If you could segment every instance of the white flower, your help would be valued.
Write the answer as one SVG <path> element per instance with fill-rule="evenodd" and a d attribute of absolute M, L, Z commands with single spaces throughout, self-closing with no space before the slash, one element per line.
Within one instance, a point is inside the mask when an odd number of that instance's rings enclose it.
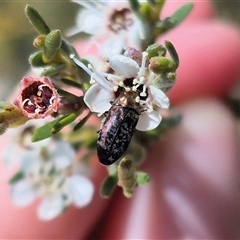
<path fill-rule="evenodd" d="M 118 54 L 127 46 L 133 46 L 138 47 L 141 39 L 143 38 L 143 33 L 140 22 L 133 13 L 128 2 L 129 1 L 72 1 L 79 4 L 83 7 L 78 14 L 77 19 L 77 26 L 69 30 L 68 35 L 74 35 L 83 32 L 89 34 L 93 36 L 93 41 L 101 42 L 101 46 L 99 48 L 102 54 L 107 56 L 111 54 Z"/>
<path fill-rule="evenodd" d="M 93 197 L 94 189 L 92 182 L 85 176 L 73 171 L 76 169 L 74 159 L 75 153 L 71 146 L 68 142 L 60 141 L 52 142 L 44 147 L 41 148 L 41 151 L 31 150 L 27 151 L 22 155 L 21 164 L 19 172 L 22 174 L 22 178 L 15 182 L 11 186 L 11 197 L 13 202 L 17 205 L 23 207 L 28 205 L 38 198 L 43 198 L 38 208 L 38 215 L 41 220 L 50 220 L 61 214 L 70 204 L 74 204 L 75 206 L 80 208 L 89 204 Z"/>
<path fill-rule="evenodd" d="M 30 120 L 23 125 L 22 125 L 17 128 L 8 130 L 5 135 L 7 138 L 7 142 L 6 147 L 4 151 L 1 156 L 2 161 L 7 165 L 10 167 L 12 167 L 16 165 L 21 163 L 20 159 L 21 159 L 23 154 L 27 151 L 32 150 L 37 150 L 43 146 L 45 146 L 49 143 L 50 139 L 46 139 L 42 141 L 36 142 L 32 142 L 31 139 L 33 131 L 38 127 L 42 126 L 46 123 L 46 119 L 39 119 L 35 120 Z"/>
<path fill-rule="evenodd" d="M 111 106 L 111 101 L 114 101 L 119 94 L 119 91 L 125 90 L 126 91 L 133 91 L 139 93 L 135 100 L 135 101 L 139 103 L 141 107 L 141 113 L 136 129 L 143 131 L 154 129 L 159 125 L 162 119 L 158 108 L 165 109 L 169 108 L 170 103 L 168 98 L 163 91 L 150 84 L 156 76 L 146 65 L 147 54 L 145 51 L 142 55 L 141 67 L 137 62 L 127 56 L 117 55 L 111 57 L 107 59 L 111 68 L 115 71 L 116 74 L 112 74 L 96 72 L 94 69 L 88 69 L 79 61 L 73 58 L 76 64 L 81 67 L 91 75 L 91 83 L 94 83 L 87 91 L 84 97 L 84 101 L 91 111 L 98 113 L 100 115 L 109 110 Z"/>

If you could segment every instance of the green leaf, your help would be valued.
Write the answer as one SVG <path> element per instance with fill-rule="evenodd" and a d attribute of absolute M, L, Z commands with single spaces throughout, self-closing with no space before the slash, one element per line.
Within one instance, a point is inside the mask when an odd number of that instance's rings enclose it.
<path fill-rule="evenodd" d="M 177 69 L 179 65 L 179 59 L 178 54 L 175 48 L 171 42 L 169 41 L 165 41 L 165 45 L 168 51 L 174 62 L 176 66 Z"/>
<path fill-rule="evenodd" d="M 39 52 L 36 52 L 30 55 L 29 60 L 30 65 L 34 67 L 42 67 L 46 66 L 46 63 L 44 63 L 42 58 L 43 56 L 43 52 L 41 51 L 37 51 Z"/>
<path fill-rule="evenodd" d="M 149 183 L 150 182 L 150 178 L 148 174 L 144 172 L 136 172 L 136 178 L 138 185 L 145 185 Z"/>
<path fill-rule="evenodd" d="M 77 123 L 73 129 L 73 131 L 75 131 L 83 127 L 83 126 L 87 121 L 92 114 L 92 112 L 89 112 L 84 118 L 80 120 L 78 124 Z"/>
<path fill-rule="evenodd" d="M 25 13 L 28 18 L 30 22 L 38 33 L 41 34 L 48 35 L 46 34 L 50 33 L 50 28 L 49 28 L 44 20 L 37 11 L 37 10 L 29 5 L 28 4 L 25 8 Z"/>
<path fill-rule="evenodd" d="M 174 127 L 178 125 L 179 125 L 182 120 L 183 116 L 180 112 L 177 112 L 173 111 L 172 113 L 171 111 L 169 116 L 162 119 L 161 123 L 157 129 L 159 128 L 160 129 L 166 129 L 166 130 Z"/>
<path fill-rule="evenodd" d="M 10 184 L 13 184 L 24 178 L 24 175 L 22 171 L 17 171 L 19 172 L 15 173 L 9 181 Z"/>
<path fill-rule="evenodd" d="M 8 102 L 2 101 L 0 101 L 0 123 L 2 123 L 1 128 L 2 134 L 6 129 L 4 128 L 8 127 L 12 128 L 13 127 L 17 127 L 24 124 L 25 123 L 30 119 L 26 117 L 19 108 L 12 104 Z"/>
<path fill-rule="evenodd" d="M 6 122 L 1 122 L 0 125 L 0 135 L 3 135 L 7 130 L 9 126 L 10 125 Z"/>
<path fill-rule="evenodd" d="M 79 83 L 72 79 L 65 78 L 61 78 L 61 80 L 64 84 L 75 87 L 81 89 L 83 88 L 82 84 Z"/>
<path fill-rule="evenodd" d="M 149 4 L 157 8 L 159 12 L 160 13 L 166 1 L 167 0 L 147 0 Z"/>
<path fill-rule="evenodd" d="M 112 193 L 117 185 L 118 179 L 116 175 L 111 175 L 107 177 L 103 182 L 101 188 L 101 196 L 104 197 L 109 197 Z"/>
<path fill-rule="evenodd" d="M 155 6 L 156 4 L 156 0 L 147 0 L 148 4 Z"/>
<path fill-rule="evenodd" d="M 131 7 L 134 12 L 138 12 L 139 10 L 140 5 L 138 0 L 128 0 Z"/>
<path fill-rule="evenodd" d="M 46 124 L 36 129 L 33 133 L 32 138 L 32 142 L 35 142 L 43 140 L 52 136 L 53 135 L 52 130 L 53 127 L 59 120 L 60 119 L 56 119 L 56 120 L 49 122 Z"/>
<path fill-rule="evenodd" d="M 62 41 L 61 48 L 64 53 L 65 51 L 65 53 L 68 57 L 69 55 L 74 53 L 74 54 L 78 56 L 78 54 L 73 46 L 66 41 L 67 40 L 62 39 Z"/>
<path fill-rule="evenodd" d="M 74 99 L 78 97 L 72 93 L 69 92 L 65 90 L 59 88 L 58 90 L 57 90 L 59 94 L 63 97 L 67 98 L 68 99 Z"/>
<path fill-rule="evenodd" d="M 45 45 L 44 50 L 43 59 L 45 63 L 49 62 L 53 59 L 60 48 L 61 47 L 62 39 L 60 30 L 53 30 L 46 36 L 44 44 Z"/>
<path fill-rule="evenodd" d="M 72 113 L 67 115 L 60 118 L 52 128 L 51 131 L 53 133 L 59 132 L 62 128 L 68 125 L 74 121 L 79 115 L 79 111 L 74 112 L 76 113 Z"/>
<path fill-rule="evenodd" d="M 62 64 L 48 68 L 43 71 L 42 70 L 41 76 L 52 76 L 59 73 L 65 68 L 66 68 L 66 65 L 65 64 Z"/>
<path fill-rule="evenodd" d="M 156 21 L 155 28 L 155 37 L 160 37 L 158 36 L 166 32 L 180 24 L 188 15 L 191 11 L 194 5 L 192 4 L 194 3 L 189 2 L 180 7 L 173 15 L 157 22 Z"/>
<path fill-rule="evenodd" d="M 192 2 L 188 2 L 190 3 L 187 3 L 182 6 L 170 17 L 173 22 L 174 22 L 174 26 L 176 26 L 182 22 L 189 14 L 193 8 L 194 4 Z"/>

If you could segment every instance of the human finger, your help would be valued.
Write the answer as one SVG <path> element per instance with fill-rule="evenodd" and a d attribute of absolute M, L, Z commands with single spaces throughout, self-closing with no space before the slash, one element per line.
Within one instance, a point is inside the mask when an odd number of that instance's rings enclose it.
<path fill-rule="evenodd" d="M 50 221 L 43 221 L 38 218 L 37 213 L 37 209 L 39 204 L 39 200 L 27 207 L 21 208 L 14 205 L 10 197 L 10 187 L 6 173 L 7 171 L 6 166 L 1 163 L 0 168 L 0 221 L 0 239 L 16 239 L 14 238 L 22 239 L 76 239 L 78 238 L 83 239 L 86 233 L 92 226 L 92 225 L 100 215 L 103 210 L 107 205 L 107 201 L 101 198 L 99 193 L 100 185 L 106 173 L 103 168 L 98 162 L 97 159 L 93 159 L 91 167 L 91 179 L 94 185 L 95 191 L 92 202 L 84 208 L 79 209 L 75 207 L 69 207 L 65 212 L 65 213 Z M 4 138 L 0 139 L 2 152 L 4 147 L 7 135 Z"/>
<path fill-rule="evenodd" d="M 239 65 L 240 59 L 240 34 L 238 30 L 234 26 L 215 20 L 210 20 L 208 21 L 200 21 L 180 27 L 162 37 L 159 41 L 160 43 L 164 39 L 169 39 L 174 45 L 179 55 L 180 61 L 179 69 L 177 69 L 177 80 L 173 88 L 168 92 L 172 103 L 179 103 L 196 97 L 205 96 L 225 97 L 235 84 L 240 73 Z"/>
<path fill-rule="evenodd" d="M 119 192 L 115 194 L 107 211 L 101 220 L 94 237 L 101 239 L 205 239 L 234 239 L 238 237 L 240 220 L 239 213 L 239 201 L 238 186 L 239 176 L 238 172 L 239 166 L 239 154 L 235 120 L 226 107 L 218 101 L 211 99 L 201 99 L 181 106 L 180 109 L 184 115 L 182 124 L 177 128 L 169 132 L 164 140 L 154 146 L 149 150 L 145 170 L 151 175 L 151 182 L 148 186 L 137 189 L 132 199 L 124 199 Z"/>

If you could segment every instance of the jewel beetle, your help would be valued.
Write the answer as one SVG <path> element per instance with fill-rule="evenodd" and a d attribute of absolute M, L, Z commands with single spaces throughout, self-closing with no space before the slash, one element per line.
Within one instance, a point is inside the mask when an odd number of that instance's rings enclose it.
<path fill-rule="evenodd" d="M 116 98 L 108 112 L 104 121 L 98 137 L 97 144 L 97 153 L 99 161 L 104 165 L 110 165 L 117 161 L 121 157 L 128 147 L 130 143 L 141 113 L 141 108 L 139 102 L 136 101 L 136 97 L 138 97 L 138 93 L 133 91 L 126 91 L 124 88 L 120 93 L 120 95 Z"/>

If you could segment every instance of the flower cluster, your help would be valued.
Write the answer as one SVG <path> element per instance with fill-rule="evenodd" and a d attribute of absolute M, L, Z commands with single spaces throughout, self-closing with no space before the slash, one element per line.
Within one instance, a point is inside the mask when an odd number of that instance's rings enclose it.
<path fill-rule="evenodd" d="M 43 198 L 38 209 L 38 215 L 41 220 L 51 220 L 63 212 L 70 204 L 74 204 L 75 206 L 80 208 L 85 206 L 91 201 L 94 191 L 94 186 L 85 174 L 77 171 L 79 163 L 75 160 L 75 152 L 69 143 L 61 140 L 53 141 L 49 139 L 36 143 L 31 143 L 30 138 L 33 130 L 36 126 L 36 122 L 29 121 L 28 123 L 21 127 L 16 131 L 12 132 L 11 138 L 9 140 L 10 144 L 3 153 L 3 161 L 14 169 L 14 166 L 18 165 L 18 170 L 10 180 L 11 186 L 11 197 L 13 202 L 18 206 L 24 207 L 28 205 L 38 198 Z M 38 125 L 43 124 L 42 120 Z"/>
<path fill-rule="evenodd" d="M 128 92 L 132 91 L 137 93 L 135 101 L 141 105 L 141 114 L 136 129 L 143 131 L 151 130 L 157 127 L 160 123 L 162 119 L 158 108 L 166 109 L 169 108 L 170 103 L 168 98 L 162 90 L 157 88 L 152 84 L 157 75 L 150 70 L 148 61 L 148 53 L 146 52 L 141 53 L 135 49 L 130 49 L 124 53 L 128 56 L 128 52 L 133 51 L 134 53 L 130 57 L 122 55 L 115 55 L 106 59 L 110 67 L 117 74 L 113 74 L 97 72 L 92 68 L 90 67 L 91 80 L 90 82 L 94 84 L 89 88 L 84 97 L 84 101 L 91 111 L 98 113 L 100 116 L 111 108 L 111 102 L 118 97 L 123 88 Z M 76 58 L 75 61 L 81 67 L 85 68 Z M 138 62 L 132 59 L 138 59 Z M 141 62 L 139 66 L 139 62 Z"/>
<path fill-rule="evenodd" d="M 77 3 L 84 8 L 78 13 L 76 24 L 77 22 L 77 26 L 73 28 L 68 31 L 68 35 L 72 36 L 82 32 L 89 34 L 92 36 L 91 44 L 96 44 L 99 48 L 102 54 L 107 55 L 115 54 L 119 54 L 124 49 L 128 46 L 139 46 L 143 34 L 142 27 L 139 20 L 133 12 L 130 5 L 127 1 L 114 1 L 116 2 L 108 1 L 96 1 L 92 2 L 82 1 L 72 1 Z"/>
<path fill-rule="evenodd" d="M 38 208 L 38 217 L 43 220 L 50 220 L 58 216 L 71 204 L 80 207 L 86 206 L 93 199 L 94 187 L 89 178 L 90 163 L 93 155 L 97 153 L 100 163 L 108 166 L 108 175 L 102 185 L 101 194 L 108 198 L 116 186 L 120 186 L 123 190 L 123 194 L 127 197 L 132 197 L 135 187 L 149 183 L 149 178 L 147 174 L 138 170 L 145 156 L 149 140 L 160 139 L 164 131 L 178 123 L 177 119 L 173 119 L 170 111 L 163 117 L 170 105 L 170 101 L 166 93 L 174 84 L 176 80 L 176 71 L 179 65 L 178 54 L 171 42 L 165 41 L 164 46 L 156 42 L 160 35 L 181 23 L 192 9 L 192 4 L 186 4 L 166 19 L 161 18 L 162 9 L 165 1 L 146 0 L 112 1 L 73 1 L 81 6 L 77 19 L 77 25 L 68 31 L 69 36 L 77 35 L 86 37 L 81 43 L 86 43 L 77 50 L 69 43 L 71 38 L 67 41 L 63 38 L 60 29 L 52 30 L 34 7 L 27 5 L 25 9 L 25 14 L 39 35 L 32 42 L 37 51 L 29 57 L 29 62 L 33 70 L 40 69 L 42 73 L 36 72 L 36 77 L 25 76 L 20 82 L 17 95 L 12 103 L 0 101 L 0 134 L 6 133 L 10 139 L 2 157 L 5 164 L 12 166 L 13 174 L 10 179 L 11 189 L 10 194 L 14 203 L 19 206 L 26 206 L 37 199 L 42 199 Z M 96 132 L 99 128 L 92 125 L 88 121 L 94 112 L 100 117 L 105 116 L 97 136 Z M 81 49 L 85 50 L 85 55 L 81 57 Z M 7 132 L 8 128 L 20 127 L 16 130 L 12 129 Z M 161 121 L 166 121 L 162 129 Z M 93 48 L 97 51 L 87 52 Z M 93 61 L 92 55 L 96 57 Z"/>

